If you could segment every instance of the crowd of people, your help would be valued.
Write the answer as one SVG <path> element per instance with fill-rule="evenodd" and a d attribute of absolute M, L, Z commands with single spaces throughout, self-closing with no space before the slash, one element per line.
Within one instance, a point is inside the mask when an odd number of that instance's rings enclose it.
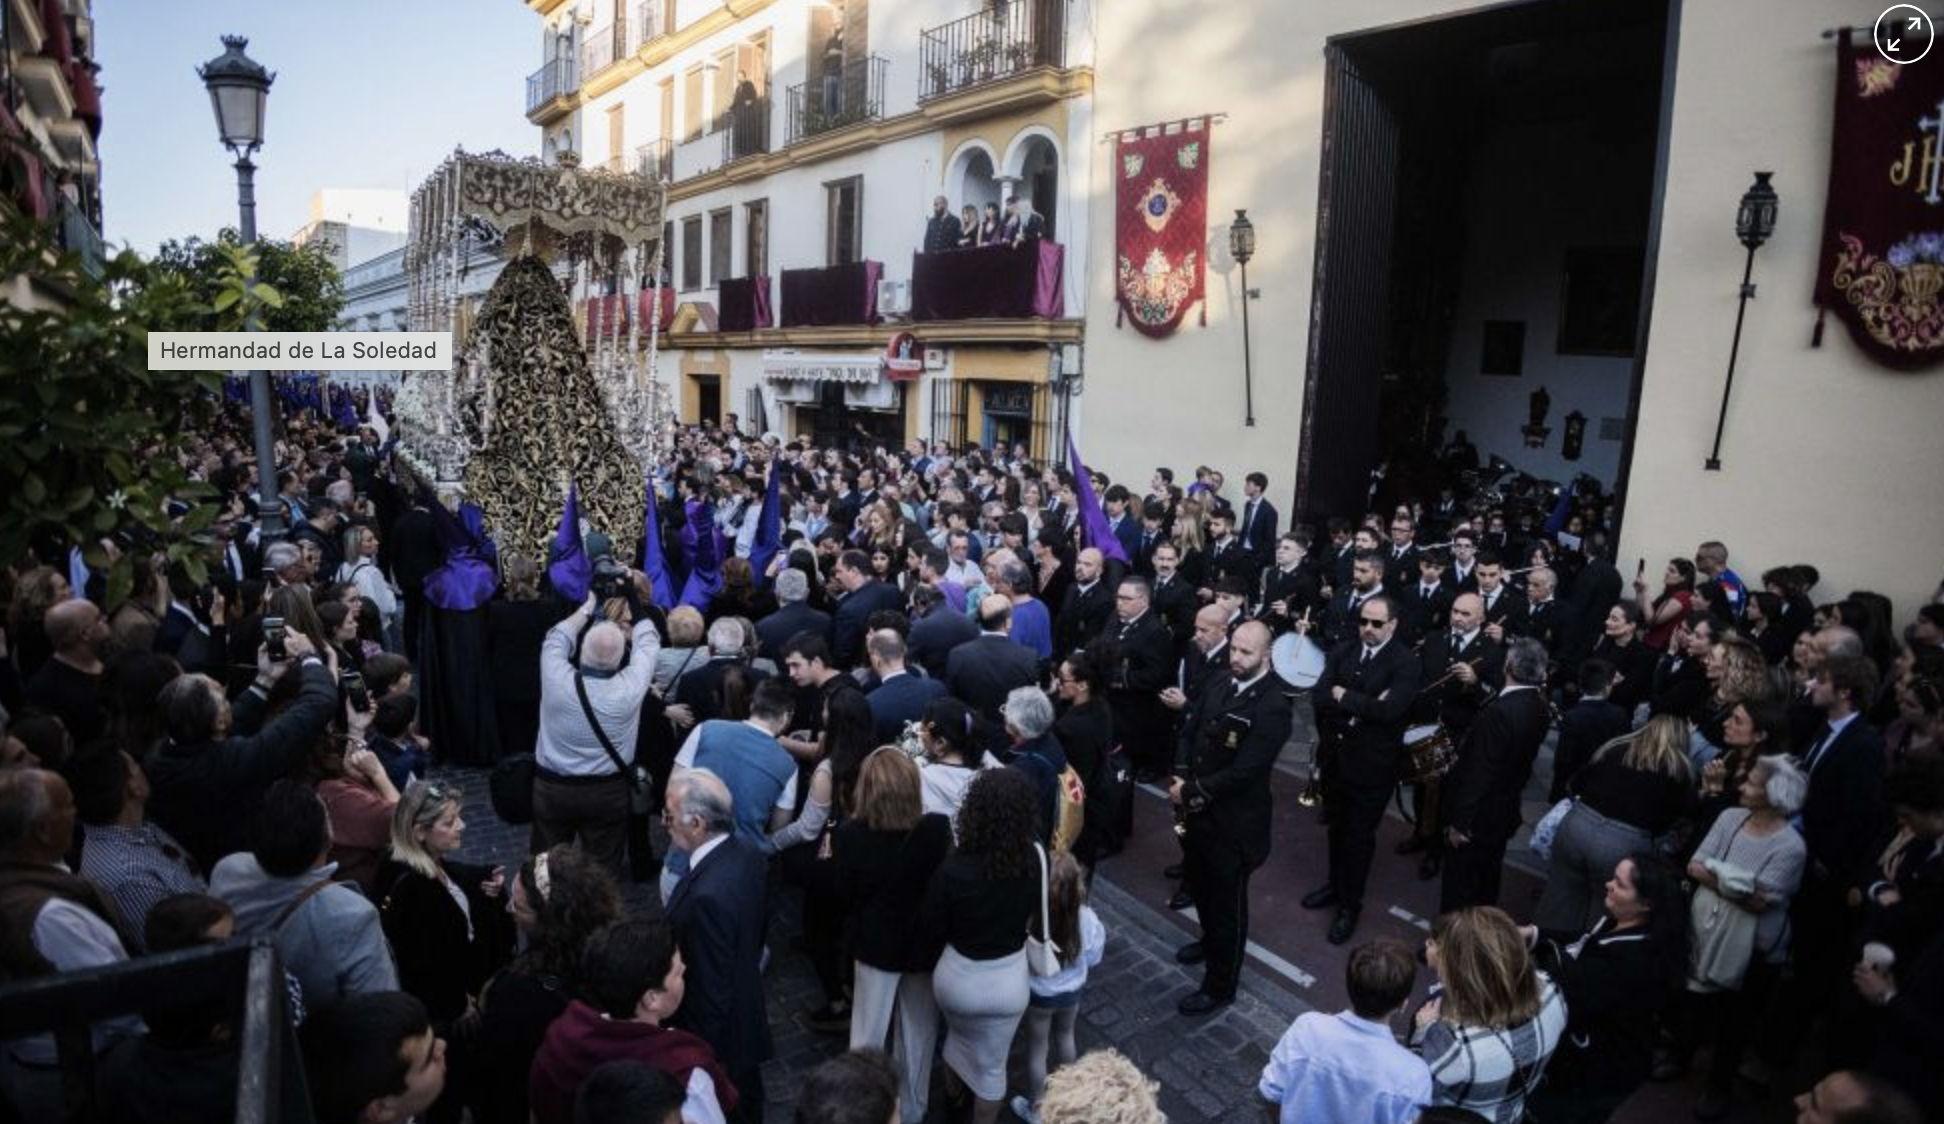
<path fill-rule="evenodd" d="M 230 402 L 183 455 L 218 507 L 197 568 L 130 527 L 98 544 L 135 574 L 119 602 L 71 543 L 47 542 L 9 565 L 0 695 L 0 979 L 21 980 L 253 936 L 275 942 L 319 1120 L 763 1121 L 773 1017 L 794 1017 L 849 1044 L 795 1092 L 797 1120 L 918 1123 L 931 1112 L 937 1062 L 950 1112 L 973 1121 L 1159 1121 L 1154 1084 L 1111 1051 L 1078 1056 L 1077 1011 L 1113 936 L 1087 901 L 1094 873 L 1129 843 L 1141 786 L 1166 795 L 1181 848 L 1176 907 L 1194 906 L 1201 936 L 1175 953 L 1203 977 L 1176 1009 L 1201 1019 L 1237 997 L 1253 879 L 1272 859 L 1272 772 L 1308 709 L 1319 737 L 1310 775 L 1330 832 L 1326 857 L 1275 855 L 1337 945 L 1355 940 L 1387 807 L 1403 786 L 1413 829 L 1395 849 L 1439 887 L 1440 915 L 1422 952 L 1380 939 L 1347 950 L 1349 1010 L 1303 1015 L 1273 1049 L 1258 1092 L 1280 1120 L 1604 1121 L 1648 1080 L 1705 1072 L 1695 1116 L 1718 1119 L 1738 1094 L 1789 1075 L 1805 1045 L 1826 1075 L 1804 1097 L 1803 1119 L 1901 1121 L 1944 1117 L 1944 1083 L 1929 1062 L 1944 1038 L 1944 603 L 1923 604 L 1900 630 L 1888 600 L 1863 591 L 1818 604 L 1813 566 L 1778 564 L 1749 587 L 1716 541 L 1627 583 L 1609 551 L 1611 500 L 1579 483 L 1550 509 L 1493 506 L 1457 466 L 1437 497 L 1384 496 L 1364 518 L 1284 526 L 1258 471 L 1232 496 L 1222 471 L 1156 469 L 1143 488 L 1004 448 L 831 449 L 711 427 L 682 429 L 655 474 L 662 518 L 647 543 L 612 543 L 600 528 L 565 527 L 551 552 L 507 541 L 412 477 L 378 429 L 288 418 L 273 484 L 286 534 L 260 520 L 245 412 Z M 117 1119 L 228 1120 L 236 1097 L 237 1013 L 219 1005 L 144 1012 L 95 1027 L 101 1093 Z M 1500 875 L 1542 747 L 1552 740 L 1552 809 L 1533 833 L 1550 873 L 1538 906 L 1501 900 Z M 7 1104 L 21 1120 L 60 1119 L 61 1067 L 45 1034 L 0 1046 Z M 467 785 L 487 786 L 501 818 L 530 825 L 531 853 L 514 869 L 465 863 Z M 816 972 L 819 1008 L 778 1012 L 767 983 L 771 958 L 800 952 Z M 778 894 L 801 898 L 798 947 L 770 946 Z"/>

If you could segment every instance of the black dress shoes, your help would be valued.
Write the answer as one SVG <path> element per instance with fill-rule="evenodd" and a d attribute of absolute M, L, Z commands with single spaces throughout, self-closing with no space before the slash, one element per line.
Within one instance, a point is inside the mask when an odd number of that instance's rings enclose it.
<path fill-rule="evenodd" d="M 1319 910 L 1338 905 L 1340 899 L 1333 885 L 1327 883 L 1321 887 L 1307 894 L 1302 898 L 1300 903 L 1303 908 L 1310 910 Z"/>
<path fill-rule="evenodd" d="M 1184 873 L 1184 865 L 1180 863 L 1175 863 L 1164 868 L 1163 873 L 1164 878 L 1171 879 L 1179 879 L 1183 877 Z"/>
<path fill-rule="evenodd" d="M 1427 843 L 1424 838 L 1416 834 L 1412 834 L 1394 848 L 1394 853 L 1401 855 L 1415 854 L 1425 850 Z"/>
<path fill-rule="evenodd" d="M 1177 1006 L 1178 1014 L 1187 1017 L 1197 1017 L 1209 1015 L 1233 1002 L 1233 996 L 1215 996 L 1198 991 L 1181 1000 Z"/>
<path fill-rule="evenodd" d="M 1175 911 L 1185 910 L 1194 905 L 1193 895 L 1184 890 L 1176 893 L 1168 902 L 1168 908 Z"/>
<path fill-rule="evenodd" d="M 1200 942 L 1191 942 L 1178 948 L 1175 954 L 1175 962 L 1186 965 L 1201 964 L 1205 959 L 1205 952 Z"/>
<path fill-rule="evenodd" d="M 1327 940 L 1334 945 L 1341 945 L 1349 941 L 1354 934 L 1358 924 L 1358 911 L 1351 908 L 1340 908 L 1328 931 Z"/>

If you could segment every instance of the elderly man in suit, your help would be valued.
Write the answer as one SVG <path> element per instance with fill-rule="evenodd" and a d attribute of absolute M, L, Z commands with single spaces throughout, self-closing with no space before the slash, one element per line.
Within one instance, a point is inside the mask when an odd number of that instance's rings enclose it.
<path fill-rule="evenodd" d="M 991 748 L 1000 749 L 1005 746 L 1001 709 L 1009 692 L 1018 687 L 1032 685 L 1038 681 L 1038 661 L 1033 653 L 1011 641 L 1012 602 L 1005 594 L 991 594 L 979 603 L 980 637 L 954 648 L 947 660 L 944 681 L 949 691 L 979 714 L 993 734 Z"/>
<path fill-rule="evenodd" d="M 877 687 L 866 696 L 874 721 L 874 734 L 878 744 L 897 742 L 906 724 L 919 719 L 930 702 L 947 694 L 946 686 L 936 678 L 921 678 L 906 669 L 906 641 L 893 629 L 880 629 L 870 634 L 866 645 L 871 667 L 879 682 Z"/>
<path fill-rule="evenodd" d="M 1181 741 L 1186 750 L 1186 769 L 1170 779 L 1169 795 L 1185 822 L 1185 863 L 1199 911 L 1202 939 L 1178 950 L 1177 961 L 1206 964 L 1201 988 L 1179 1001 L 1177 1011 L 1184 1016 L 1207 1015 L 1234 1000 L 1247 939 L 1249 877 L 1269 856 L 1272 808 L 1268 775 L 1291 730 L 1290 700 L 1269 665 L 1270 631 L 1259 622 L 1246 622 L 1231 637 L 1229 673 L 1212 678 Z"/>
<path fill-rule="evenodd" d="M 828 637 L 832 620 L 829 615 L 810 606 L 807 601 L 810 589 L 808 576 L 802 571 L 791 567 L 785 567 L 777 573 L 773 586 L 780 607 L 756 623 L 760 655 L 781 666 L 783 659 L 782 647 L 797 633 L 807 631 Z"/>
<path fill-rule="evenodd" d="M 1329 881 L 1301 899 L 1306 909 L 1338 909 L 1327 936 L 1332 944 L 1346 943 L 1354 933 L 1360 916 L 1377 830 L 1398 777 L 1402 735 L 1421 680 L 1418 657 L 1395 638 L 1399 624 L 1395 600 L 1379 593 L 1359 602 L 1355 615 L 1356 637 L 1343 641 L 1329 652 L 1324 671 L 1312 691 L 1322 743 L 1318 755 L 1324 771 L 1324 801 L 1329 814 Z"/>
<path fill-rule="evenodd" d="M 763 1122 L 764 1091 L 760 1066 L 773 1054 L 761 970 L 767 921 L 767 860 L 755 848 L 735 835 L 735 816 L 729 789 L 708 769 L 693 769 L 676 776 L 669 784 L 664 815 L 672 842 L 690 855 L 689 869 L 669 896 L 665 917 L 674 930 L 688 974 L 682 1022 L 711 1046 L 740 1097 L 733 1120 L 754 1124 Z"/>
<path fill-rule="evenodd" d="M 1548 658 L 1543 645 L 1530 638 L 1516 638 L 1504 654 L 1503 686 L 1479 714 L 1460 744 L 1459 758 L 1444 783 L 1443 825 L 1447 854 L 1441 891 L 1440 912 L 1448 912 L 1480 905 L 1497 905 L 1506 845 L 1521 824 L 1521 796 L 1550 725 L 1550 708 L 1544 694 Z"/>

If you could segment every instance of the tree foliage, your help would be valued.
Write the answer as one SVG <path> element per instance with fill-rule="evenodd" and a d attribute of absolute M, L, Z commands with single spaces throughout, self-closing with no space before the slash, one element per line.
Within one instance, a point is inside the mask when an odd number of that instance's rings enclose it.
<path fill-rule="evenodd" d="M 235 330 L 249 307 L 264 306 L 247 279 L 249 255 L 225 257 L 212 275 L 215 287 L 241 290 L 226 312 L 220 312 L 176 271 L 153 265 L 126 248 L 108 260 L 99 279 L 86 273 L 79 254 L 61 251 L 51 229 L 0 203 L 0 277 L 33 276 L 49 289 L 72 294 L 71 304 L 53 312 L 0 303 L 0 482 L 0 558 L 19 560 L 33 546 L 80 544 L 90 565 L 107 568 L 110 608 L 126 597 L 139 550 L 112 559 L 100 543 L 120 531 L 203 577 L 202 544 L 217 513 L 207 486 L 190 478 L 181 454 L 196 419 L 213 412 L 221 379 L 213 372 L 149 370 L 146 344 L 150 331 Z"/>
<path fill-rule="evenodd" d="M 258 255 L 258 290 L 268 287 L 273 292 L 265 304 L 259 328 L 269 331 L 329 331 L 335 327 L 344 303 L 342 278 L 335 266 L 318 250 L 271 240 L 260 240 L 248 249 Z M 211 243 L 197 237 L 168 241 L 159 248 L 154 265 L 185 280 L 198 301 L 207 307 L 204 330 L 225 330 L 216 325 L 228 308 L 222 301 L 226 279 L 236 277 L 233 254 L 243 249 L 238 231 L 225 227 Z"/>

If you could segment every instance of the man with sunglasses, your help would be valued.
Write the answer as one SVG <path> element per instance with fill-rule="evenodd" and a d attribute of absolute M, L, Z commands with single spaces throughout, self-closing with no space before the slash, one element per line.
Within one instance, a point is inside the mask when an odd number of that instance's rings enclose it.
<path fill-rule="evenodd" d="M 1392 597 L 1380 593 L 1361 602 L 1356 615 L 1357 635 L 1334 646 L 1313 692 L 1320 737 L 1319 760 L 1324 770 L 1324 802 L 1328 814 L 1329 881 L 1301 899 L 1305 909 L 1337 908 L 1327 939 L 1333 944 L 1345 943 L 1356 932 L 1379 824 L 1397 779 L 1403 732 L 1421 680 L 1420 662 L 1397 637 L 1398 613 Z"/>

